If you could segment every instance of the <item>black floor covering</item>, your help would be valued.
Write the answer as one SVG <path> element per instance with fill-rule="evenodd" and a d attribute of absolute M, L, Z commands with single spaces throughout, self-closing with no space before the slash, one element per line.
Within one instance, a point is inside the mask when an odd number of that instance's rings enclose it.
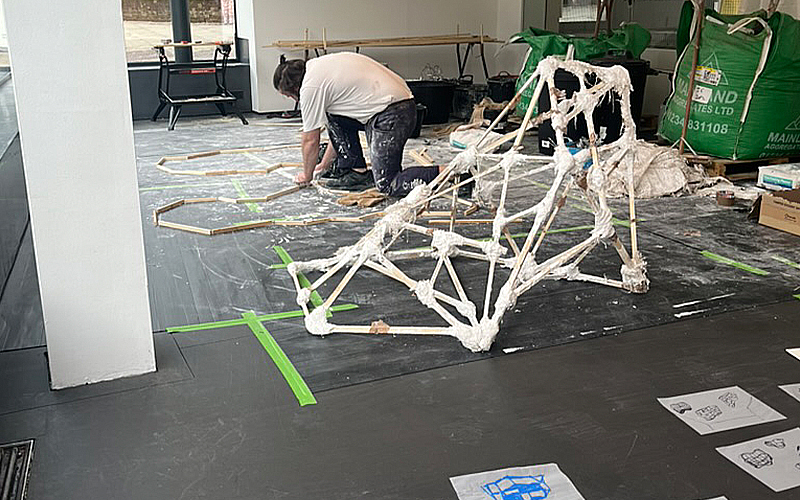
<path fill-rule="evenodd" d="M 800 404 L 776 386 L 800 381 L 800 362 L 783 351 L 798 344 L 799 303 L 795 300 L 599 338 L 572 344 L 513 354 L 317 393 L 318 405 L 299 407 L 279 372 L 245 326 L 197 333 L 205 339 L 156 334 L 160 373 L 47 394 L 42 349 L 0 353 L 0 399 L 7 402 L 0 410 L 0 443 L 31 437 L 37 439 L 28 499 L 43 499 L 265 499 L 455 499 L 448 477 L 511 466 L 557 462 L 587 500 L 697 499 L 726 495 L 729 500 L 796 499 L 794 489 L 777 495 L 722 457 L 713 448 L 789 429 L 800 422 Z M 701 437 L 657 404 L 656 398 L 737 384 L 786 416 L 786 420 Z"/>

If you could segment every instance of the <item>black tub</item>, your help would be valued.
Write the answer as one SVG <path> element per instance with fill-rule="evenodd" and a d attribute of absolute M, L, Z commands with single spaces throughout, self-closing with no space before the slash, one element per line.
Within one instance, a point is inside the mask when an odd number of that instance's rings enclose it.
<path fill-rule="evenodd" d="M 422 104 L 428 109 L 422 124 L 437 124 L 446 123 L 449 119 L 452 108 L 453 95 L 456 85 L 455 81 L 443 80 L 410 80 L 406 82 L 412 92 L 417 103 Z"/>

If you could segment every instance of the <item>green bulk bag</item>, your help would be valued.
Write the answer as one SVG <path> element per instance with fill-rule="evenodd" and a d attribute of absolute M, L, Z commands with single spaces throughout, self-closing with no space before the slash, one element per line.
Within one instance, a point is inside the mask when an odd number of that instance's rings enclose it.
<path fill-rule="evenodd" d="M 698 64 L 687 132 L 687 142 L 690 149 L 698 153 L 733 159 L 755 159 L 761 157 L 783 156 L 800 152 L 800 55 L 794 49 L 800 40 L 800 23 L 786 14 L 776 13 L 768 19 L 764 11 L 736 16 L 725 16 L 708 9 L 701 33 Z M 683 48 L 677 63 L 672 92 L 667 102 L 659 124 L 658 135 L 671 142 L 678 142 L 682 131 L 694 45 L 679 43 Z M 682 16 L 682 25 L 678 32 L 687 32 L 684 24 L 691 21 L 689 16 Z"/>
<path fill-rule="evenodd" d="M 618 52 L 627 53 L 638 59 L 650 42 L 651 36 L 649 31 L 635 23 L 627 23 L 610 34 L 602 33 L 596 38 L 577 38 L 531 27 L 524 31 L 514 35 L 509 39 L 509 43 L 527 43 L 530 47 L 528 51 L 524 65 L 516 84 L 517 93 L 534 71 L 541 60 L 550 55 L 566 55 L 569 44 L 574 46 L 574 59 L 584 61 L 605 56 L 610 52 Z M 526 112 L 536 85 L 534 81 L 524 92 L 521 99 L 516 108 L 516 113 L 522 117 Z"/>

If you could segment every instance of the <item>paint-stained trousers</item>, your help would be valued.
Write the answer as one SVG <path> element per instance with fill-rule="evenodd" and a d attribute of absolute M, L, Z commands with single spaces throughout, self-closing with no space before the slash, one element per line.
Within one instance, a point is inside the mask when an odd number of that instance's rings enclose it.
<path fill-rule="evenodd" d="M 438 167 L 416 167 L 402 168 L 403 149 L 416 124 L 416 105 L 413 99 L 392 103 L 383 111 L 373 116 L 365 125 L 354 119 L 340 115 L 328 114 L 328 130 L 332 145 L 337 151 L 337 168 L 344 169 L 365 168 L 366 164 L 358 135 L 359 130 L 364 130 L 370 150 L 371 167 L 376 186 L 379 191 L 390 196 L 406 196 L 416 185 L 431 182 L 438 174 Z"/>

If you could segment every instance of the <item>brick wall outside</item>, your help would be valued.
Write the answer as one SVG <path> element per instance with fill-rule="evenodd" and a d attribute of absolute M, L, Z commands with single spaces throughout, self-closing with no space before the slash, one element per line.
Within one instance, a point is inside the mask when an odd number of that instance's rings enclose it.
<path fill-rule="evenodd" d="M 123 20 L 130 21 L 170 22 L 170 0 L 122 0 Z M 190 16 L 191 22 L 196 23 L 233 24 L 233 0 L 189 0 Z"/>

